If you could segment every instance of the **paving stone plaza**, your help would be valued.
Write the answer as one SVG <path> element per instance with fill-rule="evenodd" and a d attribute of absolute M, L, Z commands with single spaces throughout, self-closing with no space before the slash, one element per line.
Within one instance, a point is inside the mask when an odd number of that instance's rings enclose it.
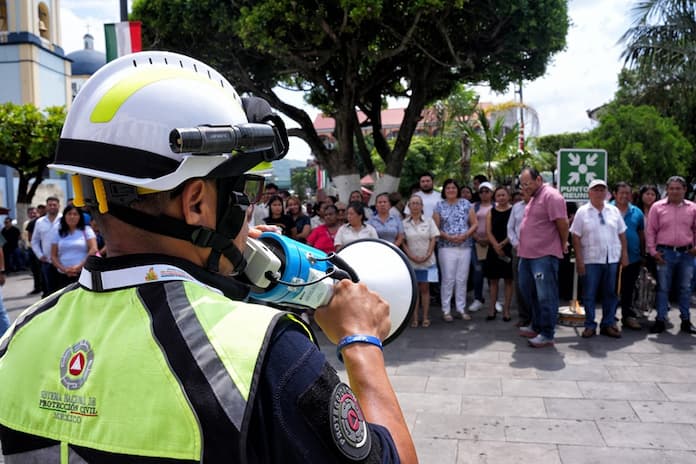
<path fill-rule="evenodd" d="M 621 464 L 696 463 L 696 337 L 679 333 L 678 311 L 670 311 L 671 327 L 664 333 L 656 336 L 643 331 L 624 331 L 621 340 L 600 336 L 589 339 L 580 338 L 580 328 L 558 326 L 555 348 L 528 348 L 526 339 L 519 337 L 513 322 L 485 321 L 485 311 L 474 312 L 472 321 L 443 322 L 437 315 L 440 309 L 432 307 L 430 328 L 407 328 L 399 338 L 384 349 L 388 370 L 414 438 L 420 461 L 427 464 L 512 463 L 574 464 L 599 463 Z M 32 289 L 29 275 L 12 275 L 2 291 L 12 320 L 38 297 L 25 296 Z M 335 348 L 319 333 L 323 351 L 345 380 L 345 375 L 335 357 Z"/>

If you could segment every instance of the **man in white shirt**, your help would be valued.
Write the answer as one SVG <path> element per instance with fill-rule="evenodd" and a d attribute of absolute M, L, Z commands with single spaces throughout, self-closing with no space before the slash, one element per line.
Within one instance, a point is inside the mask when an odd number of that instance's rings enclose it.
<path fill-rule="evenodd" d="M 625 234 L 626 226 L 620 212 L 614 205 L 604 204 L 608 186 L 604 180 L 596 179 L 590 183 L 588 191 L 590 201 L 579 208 L 576 213 L 570 230 L 575 251 L 577 272 L 583 279 L 583 303 L 585 310 L 585 328 L 582 334 L 583 339 L 596 335 L 595 304 L 597 293 L 601 286 L 602 300 L 602 319 L 600 325 L 600 334 L 619 339 L 622 335 L 615 324 L 615 314 L 618 303 L 616 288 L 618 266 L 628 266 L 628 254 Z"/>
<path fill-rule="evenodd" d="M 423 201 L 423 218 L 432 218 L 433 213 L 436 205 L 442 198 L 440 192 L 434 191 L 434 179 L 432 173 L 422 173 L 419 179 L 419 184 L 420 190 L 413 194 L 420 196 Z M 410 213 L 410 211 L 407 204 L 404 210 L 404 213 L 407 217 Z"/>
<path fill-rule="evenodd" d="M 521 293 L 518 288 L 518 265 L 519 259 L 517 255 L 517 250 L 519 243 L 519 236 L 520 228 L 524 214 L 525 208 L 529 199 L 528 193 L 524 190 L 520 192 L 522 199 L 513 204 L 510 216 L 508 220 L 507 229 L 507 235 L 513 248 L 512 250 L 513 258 L 513 278 L 515 285 L 516 302 L 518 309 L 518 321 L 516 325 L 522 327 L 530 325 L 532 321 L 531 312 L 521 295 Z"/>
<path fill-rule="evenodd" d="M 273 183 L 267 183 L 265 186 L 264 193 L 261 199 L 258 203 L 254 205 L 252 216 L 250 223 L 250 228 L 257 225 L 264 224 L 263 219 L 269 216 L 269 211 L 267 203 L 272 196 L 277 195 L 279 190 L 277 185 Z"/>
<path fill-rule="evenodd" d="M 32 236 L 31 241 L 32 250 L 41 264 L 43 298 L 47 296 L 52 292 L 53 286 L 53 274 L 55 271 L 51 263 L 51 230 L 59 221 L 61 216 L 59 212 L 60 205 L 58 197 L 48 197 L 46 201 L 46 214 L 38 219 L 37 219 Z"/>

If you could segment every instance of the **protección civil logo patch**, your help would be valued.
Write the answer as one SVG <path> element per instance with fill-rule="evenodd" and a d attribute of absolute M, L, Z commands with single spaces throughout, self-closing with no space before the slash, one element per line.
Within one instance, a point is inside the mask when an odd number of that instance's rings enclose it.
<path fill-rule="evenodd" d="M 65 350 L 60 362 L 60 368 L 61 382 L 68 390 L 76 390 L 83 386 L 87 379 L 91 370 L 94 359 L 94 353 L 89 342 L 85 340 L 81 340 Z"/>
<path fill-rule="evenodd" d="M 333 400 L 330 407 L 331 430 L 333 439 L 337 446 L 345 456 L 352 460 L 364 460 L 371 451 L 371 437 L 363 414 L 359 406 L 358 402 L 349 386 L 344 383 L 339 383 L 333 390 Z"/>

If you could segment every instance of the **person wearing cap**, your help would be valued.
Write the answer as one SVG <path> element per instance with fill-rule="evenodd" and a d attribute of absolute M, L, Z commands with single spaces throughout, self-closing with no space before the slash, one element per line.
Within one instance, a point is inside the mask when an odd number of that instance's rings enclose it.
<path fill-rule="evenodd" d="M 474 300 L 469 307 L 469 312 L 475 312 L 484 307 L 485 299 L 483 295 L 484 275 L 484 267 L 489 245 L 487 231 L 487 217 L 489 212 L 495 205 L 493 198 L 493 193 L 494 187 L 490 182 L 484 181 L 478 186 L 479 201 L 473 203 L 475 213 L 477 218 L 478 224 L 473 243 L 470 272 L 472 280 L 474 295 Z M 502 310 L 502 305 L 495 301 L 495 310 Z"/>
<path fill-rule="evenodd" d="M 625 233 L 626 226 L 619 210 L 613 205 L 605 203 L 607 184 L 603 179 L 593 179 L 588 188 L 589 202 L 579 207 L 570 228 L 575 252 L 577 273 L 583 280 L 583 303 L 585 311 L 583 338 L 589 338 L 596 335 L 595 304 L 598 291 L 602 296 L 602 317 L 600 325 L 600 334 L 619 339 L 622 335 L 615 324 L 615 315 L 618 302 L 616 287 L 618 267 L 629 265 Z"/>
<path fill-rule="evenodd" d="M 287 152 L 287 135 L 282 121 L 263 99 L 241 98 L 221 74 L 198 60 L 171 52 L 141 52 L 110 61 L 87 81 L 72 104 L 63 128 L 52 167 L 71 174 L 77 206 L 87 205 L 107 242 L 108 258 L 88 257 L 77 283 L 37 303 L 23 313 L 0 341 L 0 438 L 6 463 L 249 463 L 417 462 L 413 443 L 385 369 L 381 341 L 389 332 L 388 303 L 363 285 L 344 280 L 334 286 L 331 302 L 316 310 L 315 319 L 329 340 L 338 343 L 337 353 L 344 364 L 351 385 L 343 384 L 318 348 L 312 330 L 291 313 L 247 302 L 249 286 L 242 277 L 253 254 L 245 254 L 249 235 L 260 231 L 248 229 L 249 206 L 262 194 L 263 178 L 245 174 L 261 162 L 281 159 Z"/>
<path fill-rule="evenodd" d="M 696 204 L 685 199 L 687 185 L 683 177 L 673 176 L 666 181 L 667 197 L 655 202 L 649 210 L 646 231 L 646 249 L 656 262 L 658 286 L 656 296 L 657 317 L 650 330 L 651 333 L 661 333 L 665 331 L 669 305 L 669 293 L 674 283 L 678 287 L 681 324 L 680 328 L 683 333 L 696 334 L 696 329 L 690 320 L 690 307 L 691 281 L 693 269 L 693 258 L 696 254 Z"/>
<path fill-rule="evenodd" d="M 529 338 L 529 345 L 537 348 L 553 345 L 559 304 L 558 279 L 559 262 L 568 249 L 568 219 L 565 201 L 558 190 L 545 184 L 536 168 L 526 167 L 521 172 L 519 178 L 521 187 L 529 198 L 520 227 L 518 252 L 519 260 L 519 286 L 522 296 L 531 310 L 532 316 L 532 325 L 520 327 L 520 335 Z"/>

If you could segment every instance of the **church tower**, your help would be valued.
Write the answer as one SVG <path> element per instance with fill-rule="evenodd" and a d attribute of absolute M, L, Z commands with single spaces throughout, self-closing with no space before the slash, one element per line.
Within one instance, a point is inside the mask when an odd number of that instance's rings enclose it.
<path fill-rule="evenodd" d="M 70 105 L 72 98 L 70 75 L 71 71 L 70 62 L 60 45 L 60 0 L 0 0 L 0 102 L 12 102 L 18 104 L 32 103 L 38 107 Z"/>

